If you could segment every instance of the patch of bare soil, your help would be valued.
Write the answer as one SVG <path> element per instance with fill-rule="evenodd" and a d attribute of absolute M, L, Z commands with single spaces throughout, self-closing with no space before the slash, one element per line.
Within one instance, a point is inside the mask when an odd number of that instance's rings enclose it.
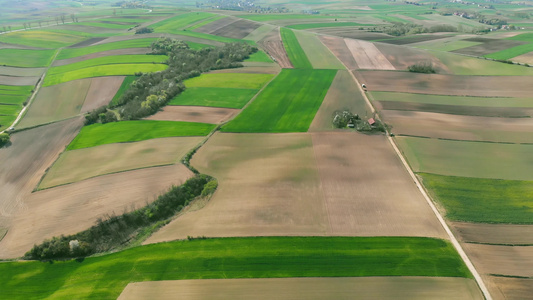
<path fill-rule="evenodd" d="M 510 60 L 518 62 L 525 63 L 532 65 L 533 65 L 533 52 L 529 52 L 529 53 L 514 57 L 515 58 L 510 59 Z"/>
<path fill-rule="evenodd" d="M 365 82 L 369 91 L 385 91 L 413 93 L 466 96 L 497 97 L 530 97 L 533 93 L 532 77 L 526 76 L 466 76 L 435 74 L 423 74 L 408 72 L 372 71 L 359 70 L 353 72 L 360 82 Z"/>
<path fill-rule="evenodd" d="M 89 46 L 99 42 L 105 39 L 105 37 L 94 37 L 96 38 L 91 38 L 80 42 L 67 47 L 68 48 L 80 48 Z"/>
<path fill-rule="evenodd" d="M 85 113 L 95 109 L 102 106 L 109 104 L 120 87 L 125 77 L 123 76 L 115 76 L 111 77 L 99 77 L 93 78 L 86 97 L 80 112 Z"/>
<path fill-rule="evenodd" d="M 209 23 L 194 30 L 193 31 L 204 33 L 211 34 L 217 30 L 222 28 L 230 24 L 238 21 L 240 19 L 233 17 L 227 17 Z"/>
<path fill-rule="evenodd" d="M 407 70 L 409 66 L 417 63 L 424 62 L 432 64 L 436 71 L 439 73 L 451 74 L 452 72 L 437 58 L 425 51 L 410 47 L 400 46 L 388 44 L 378 43 L 374 44 L 394 67 L 399 70 Z"/>
<path fill-rule="evenodd" d="M 156 199 L 157 195 L 163 193 L 173 185 L 179 185 L 194 174 L 184 166 L 180 165 L 150 168 L 102 176 L 86 180 L 81 182 L 40 191 L 27 196 L 24 200 L 26 210 L 15 215 L 10 229 L 4 239 L 0 243 L 0 258 L 9 258 L 21 256 L 35 244 L 41 242 L 45 239 L 63 234 L 68 235 L 87 229 L 95 223 L 98 218 L 104 218 L 108 215 L 120 214 L 134 207 L 138 208 Z"/>
<path fill-rule="evenodd" d="M 212 34 L 219 36 L 229 37 L 230 38 L 241 39 L 245 37 L 249 34 L 256 29 L 262 25 L 259 23 L 241 19 L 235 22 L 233 22 L 212 32 Z"/>
<path fill-rule="evenodd" d="M 302 235 L 307 236 L 326 235 L 329 225 L 327 214 L 323 199 L 320 181 L 314 161 L 311 136 L 305 133 L 273 134 L 246 134 L 216 133 L 194 156 L 190 163 L 201 172 L 216 177 L 219 182 L 219 187 L 206 206 L 200 210 L 189 212 L 179 217 L 153 235 L 144 243 L 152 243 L 186 238 L 188 236 L 225 237 L 230 236 L 287 236 Z"/>
<path fill-rule="evenodd" d="M 313 145 L 330 223 L 332 235 L 381 236 L 424 236 L 445 238 L 446 234 L 433 212 L 420 193 L 400 161 L 392 149 L 385 136 L 381 135 L 370 136 L 351 132 L 313 133 Z"/>
<path fill-rule="evenodd" d="M 163 110 L 145 119 L 152 120 L 183 121 L 190 122 L 208 123 L 215 124 L 220 124 L 233 118 L 236 114 L 240 112 L 240 109 L 236 109 L 212 107 L 190 106 L 165 106 Z"/>
<path fill-rule="evenodd" d="M 349 39 L 345 39 L 346 45 L 351 53 L 357 64 L 359 69 L 389 70 L 395 70 L 395 68 L 374 44 L 369 42 L 357 40 Z"/>
<path fill-rule="evenodd" d="M 464 242 L 486 243 L 499 244 L 510 244 L 508 245 L 517 244 L 533 244 L 533 225 L 522 225 L 500 224 L 464 223 L 466 222 L 453 222 L 452 224 L 457 236 Z"/>
<path fill-rule="evenodd" d="M 26 199 L 37 185 L 40 179 L 44 174 L 45 170 L 53 163 L 59 154 L 74 137 L 82 126 L 81 118 L 68 120 L 20 132 L 13 134 L 11 138 L 12 143 L 9 147 L 0 149 L 0 194 L 2 195 L 0 201 L 0 226 L 9 228 L 14 217 L 28 210 L 28 206 Z M 0 257 L 7 257 L 1 255 L 4 248 L 3 240 L 0 244 Z"/>
<path fill-rule="evenodd" d="M 494 299 L 518 300 L 523 299 L 530 299 L 533 294 L 533 279 L 527 278 L 511 278 L 492 276 L 487 276 L 489 284 L 488 283 L 489 288 Z M 491 286 L 493 287 L 491 290 Z"/>
<path fill-rule="evenodd" d="M 428 112 L 405 111 L 383 110 L 381 112 L 385 122 L 393 126 L 392 132 L 396 134 L 459 140 L 471 140 L 518 143 L 533 143 L 533 120 L 530 118 L 504 118 L 454 115 Z"/>
<path fill-rule="evenodd" d="M 489 274 L 495 274 L 515 276 L 533 277 L 533 246 L 511 246 L 489 245 L 467 243 L 462 245 L 469 257 L 480 273 Z"/>
<path fill-rule="evenodd" d="M 0 75 L 0 84 L 5 85 L 23 86 L 30 85 L 36 85 L 36 84 L 40 77 L 38 76 L 30 76 L 26 77 L 10 76 Z"/>
<path fill-rule="evenodd" d="M 289 59 L 281 39 L 279 28 L 272 31 L 262 39 L 258 41 L 258 45 L 265 50 L 265 52 L 273 58 L 275 62 L 276 62 L 283 68 L 293 68 L 292 64 Z"/>
<path fill-rule="evenodd" d="M 127 49 L 119 49 L 99 52 L 86 55 L 72 58 L 69 59 L 57 60 L 53 62 L 52 66 L 60 66 L 83 61 L 90 59 L 96 58 L 116 55 L 143 54 L 150 53 L 152 49 L 148 48 L 129 48 Z"/>
<path fill-rule="evenodd" d="M 391 299 L 404 299 L 408 300 L 421 299 L 454 299 L 461 300 L 474 299 L 479 300 L 484 299 L 474 281 L 470 279 L 458 278 L 404 277 L 339 277 L 335 278 L 282 278 L 240 279 L 210 279 L 140 282 L 128 284 L 118 299 L 122 300 L 149 299 L 186 299 L 190 300 L 211 299 L 284 299 L 288 300 L 329 299 Z"/>
<path fill-rule="evenodd" d="M 319 38 L 330 50 L 349 70 L 353 70 L 358 68 L 357 64 L 352 54 L 348 48 L 343 38 L 328 36 L 319 35 Z"/>
<path fill-rule="evenodd" d="M 487 38 L 477 37 L 465 39 L 465 41 L 477 42 L 484 43 L 482 44 L 451 51 L 452 52 L 476 56 L 481 56 L 500 51 L 517 46 L 522 45 L 528 42 L 520 41 L 508 40 Z"/>

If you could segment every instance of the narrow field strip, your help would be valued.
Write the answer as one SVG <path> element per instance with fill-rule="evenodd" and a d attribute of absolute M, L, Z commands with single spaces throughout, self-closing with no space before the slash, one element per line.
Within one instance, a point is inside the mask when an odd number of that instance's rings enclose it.
<path fill-rule="evenodd" d="M 0 42 L 22 45 L 34 47 L 45 48 L 58 48 L 74 44 L 81 41 L 85 39 L 85 37 L 78 35 L 56 32 L 47 31 L 41 30 L 29 30 L 27 31 L 21 31 L 4 34 L 0 35 Z"/>
<path fill-rule="evenodd" d="M 313 67 L 306 54 L 299 43 L 297 38 L 294 32 L 290 29 L 282 27 L 280 30 L 281 37 L 283 42 L 283 45 L 292 64 L 296 68 L 308 69 L 312 69 Z"/>
<path fill-rule="evenodd" d="M 138 77 L 136 76 L 126 76 L 120 86 L 116 93 L 110 102 L 111 105 L 118 105 L 119 103 L 120 97 L 129 89 L 131 85 Z"/>
<path fill-rule="evenodd" d="M 94 124 L 83 127 L 80 132 L 68 146 L 66 150 L 71 150 L 96 146 L 105 144 L 127 142 L 132 142 L 164 137 L 193 136 L 206 136 L 217 126 L 212 124 L 183 122 L 163 121 L 141 120 L 143 121 L 125 121 L 102 124 Z"/>
<path fill-rule="evenodd" d="M 268 85 L 246 109 L 227 125 L 221 129 L 225 132 L 303 132 L 307 131 L 327 92 L 338 70 L 317 70 L 295 69 L 283 69 L 281 73 Z"/>
<path fill-rule="evenodd" d="M 208 278 L 328 277 L 383 276 L 435 276 L 472 278 L 470 273 L 450 243 L 439 239 L 400 237 L 257 237 L 255 238 L 223 238 L 162 243 L 138 247 L 120 252 L 99 257 L 87 258 L 80 262 L 76 261 L 47 263 L 37 262 L 8 262 L 0 264 L 0 288 L 4 296 L 11 299 L 32 299 L 46 296 L 56 298 L 83 298 L 116 299 L 129 282 Z"/>
<path fill-rule="evenodd" d="M 0 65 L 3 65 L 15 67 L 46 67 L 51 63 L 53 55 L 55 54 L 56 50 L 38 50 L 16 49 L 0 49 Z"/>
<path fill-rule="evenodd" d="M 128 64 L 157 63 L 163 63 L 169 58 L 164 55 L 117 55 L 115 56 L 109 56 L 90 59 L 79 62 L 61 66 L 54 67 L 50 68 L 47 74 L 50 75 L 75 71 L 85 68 L 104 65 Z"/>
<path fill-rule="evenodd" d="M 145 73 L 162 71 L 169 67 L 163 64 L 110 64 L 108 65 L 94 66 L 57 74 L 47 75 L 43 83 L 44 87 L 58 84 L 74 80 L 88 78 L 108 76 L 129 75 L 133 75 L 136 73 L 141 72 Z"/>
<path fill-rule="evenodd" d="M 271 74 L 259 74 L 237 73 L 209 73 L 207 74 L 203 74 L 197 77 L 189 79 L 184 81 L 185 87 L 190 88 L 206 87 L 213 88 L 229 88 L 250 89 L 254 89 L 258 90 L 275 76 Z"/>
<path fill-rule="evenodd" d="M 15 105 L 22 104 L 29 96 L 29 94 L 23 95 L 5 95 L 0 93 L 0 104 L 8 104 Z"/>
<path fill-rule="evenodd" d="M 309 23 L 297 24 L 286 26 L 289 28 L 300 30 L 319 28 L 332 27 L 351 27 L 370 26 L 374 26 L 374 24 L 363 24 L 352 22 L 327 22 L 323 23 Z"/>
<path fill-rule="evenodd" d="M 418 174 L 434 199 L 444 206 L 447 218 L 454 221 L 476 222 L 487 223 L 522 224 L 533 224 L 533 181 L 504 180 L 449 176 L 424 173 Z"/>
<path fill-rule="evenodd" d="M 205 20 L 214 16 L 214 14 L 201 12 L 189 12 L 191 13 L 182 14 L 162 21 L 151 25 L 149 27 L 154 29 L 155 32 L 160 32 L 180 34 L 182 33 L 181 30 L 189 25 Z"/>
<path fill-rule="evenodd" d="M 307 57 L 315 69 L 346 69 L 343 65 L 335 56 L 318 38 L 316 34 L 302 31 L 295 32 L 295 34 L 299 43 L 304 51 Z"/>
<path fill-rule="evenodd" d="M 203 106 L 213 107 L 232 108 L 241 108 L 259 91 L 255 89 L 222 88 L 208 87 L 188 87 L 186 90 L 177 96 L 170 100 L 169 105 L 180 105 Z"/>
<path fill-rule="evenodd" d="M 119 49 L 136 48 L 149 48 L 152 42 L 156 41 L 158 38 L 142 38 L 138 39 L 134 39 L 95 45 L 81 48 L 71 48 L 63 49 L 58 55 L 56 59 L 59 60 L 71 58 L 85 55 L 100 52 Z"/>

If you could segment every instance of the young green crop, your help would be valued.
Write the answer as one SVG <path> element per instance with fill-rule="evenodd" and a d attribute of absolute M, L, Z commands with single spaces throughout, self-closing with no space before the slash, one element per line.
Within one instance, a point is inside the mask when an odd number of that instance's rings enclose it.
<path fill-rule="evenodd" d="M 446 217 L 451 220 L 458 221 L 490 223 L 533 224 L 533 181 L 524 181 L 489 179 L 435 175 L 437 174 L 420 173 L 424 184 L 437 201 L 443 205 L 446 210 Z"/>
<path fill-rule="evenodd" d="M 241 108 L 259 91 L 255 89 L 220 88 L 202 87 L 193 88 L 188 88 L 169 102 L 169 105 L 180 105 L 203 106 L 213 107 L 234 108 Z"/>
<path fill-rule="evenodd" d="M 290 60 L 294 67 L 294 68 L 309 69 L 313 68 L 305 53 L 300 45 L 296 36 L 292 30 L 287 28 L 281 28 L 281 36 L 285 49 Z"/>
<path fill-rule="evenodd" d="M 222 128 L 222 131 L 229 132 L 303 132 L 307 131 L 331 84 L 336 74 L 337 70 L 283 69 L 281 73 L 265 88 L 247 108 L 232 121 Z"/>
<path fill-rule="evenodd" d="M 270 80 L 275 76 L 271 74 L 259 74 L 237 73 L 216 73 L 212 74 L 203 74 L 200 76 L 183 81 L 186 87 L 209 87 L 230 88 L 253 89 L 260 89 Z"/>
<path fill-rule="evenodd" d="M 57 50 L 38 50 L 16 49 L 0 49 L 0 65 L 3 65 L 17 67 L 45 67 L 49 65 L 56 51 Z"/>
<path fill-rule="evenodd" d="M 117 92 L 113 98 L 110 103 L 112 105 L 117 105 L 120 103 L 118 102 L 120 98 L 137 78 L 139 78 L 136 76 L 126 76 Z"/>
<path fill-rule="evenodd" d="M 95 53 L 111 50 L 133 48 L 148 48 L 152 45 L 150 44 L 158 39 L 155 38 L 143 38 L 139 39 L 135 39 L 116 42 L 112 42 L 108 43 L 90 46 L 79 48 L 71 48 L 63 49 L 58 55 L 56 59 L 58 60 L 71 58 L 85 55 Z"/>
<path fill-rule="evenodd" d="M 211 124 L 167 121 L 160 121 L 142 120 L 140 121 L 125 121 L 102 124 L 94 124 L 83 127 L 80 132 L 68 146 L 66 150 L 71 150 L 96 146 L 105 144 L 125 142 L 141 141 L 156 138 L 167 137 L 190 136 L 204 136 L 210 133 L 214 129 L 216 125 Z"/>
<path fill-rule="evenodd" d="M 50 68 L 47 75 L 50 75 L 74 71 L 85 68 L 96 66 L 114 64 L 126 64 L 159 63 L 163 63 L 168 60 L 168 57 L 164 55 L 118 55 L 114 56 L 107 56 L 84 60 L 79 62 L 74 63 Z"/>
<path fill-rule="evenodd" d="M 128 283 L 145 281 L 213 278 L 273 278 L 296 277 L 345 277 L 368 276 L 438 276 L 471 278 L 470 273 L 450 243 L 439 239 L 413 237 L 254 237 L 250 238 L 219 238 L 169 242 L 143 246 L 103 256 L 63 262 L 5 262 L 0 264 L 0 287 L 3 297 L 11 299 L 73 298 L 116 299 Z"/>

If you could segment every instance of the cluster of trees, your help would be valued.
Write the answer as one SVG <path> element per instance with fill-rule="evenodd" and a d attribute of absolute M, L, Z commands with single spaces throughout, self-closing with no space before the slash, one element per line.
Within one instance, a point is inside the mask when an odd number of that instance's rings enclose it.
<path fill-rule="evenodd" d="M 10 136 L 9 134 L 4 132 L 0 134 L 0 148 L 4 147 L 5 146 L 10 144 Z"/>
<path fill-rule="evenodd" d="M 89 229 L 73 235 L 56 237 L 34 246 L 23 258 L 40 260 L 74 258 L 112 250 L 122 247 L 130 241 L 144 229 L 158 224 L 164 224 L 192 200 L 199 196 L 208 196 L 216 190 L 217 186 L 216 180 L 206 175 L 197 175 L 178 187 L 173 187 L 166 193 L 160 196 L 152 203 L 142 208 L 116 216 L 107 216 L 105 220 L 99 219 L 96 224 Z"/>
<path fill-rule="evenodd" d="M 436 73 L 436 71 L 434 68 L 432 63 L 430 62 L 420 62 L 409 66 L 408 68 L 409 72 L 421 73 L 432 74 Z"/>
<path fill-rule="evenodd" d="M 104 106 L 101 107 L 96 109 L 88 113 L 85 117 L 85 125 L 89 125 L 95 123 L 99 123 L 106 124 L 104 123 L 114 122 L 118 120 L 116 114 L 116 113 Z"/>
<path fill-rule="evenodd" d="M 142 28 L 137 28 L 135 32 L 135 34 L 143 34 L 152 33 L 154 30 L 152 28 L 146 27 L 140 27 Z"/>
<path fill-rule="evenodd" d="M 347 109 L 342 110 L 334 111 L 333 118 L 333 126 L 336 128 L 343 128 L 350 127 L 354 128 L 358 131 L 363 132 L 385 132 L 385 128 L 383 124 L 378 120 L 374 120 L 375 123 L 371 125 L 368 121 L 360 118 L 358 114 L 354 114 Z"/>
<path fill-rule="evenodd" d="M 381 27 L 374 30 L 373 31 L 383 32 L 389 35 L 396 36 L 402 36 L 416 34 L 426 33 L 447 32 L 457 32 L 458 30 L 457 28 L 451 25 L 444 24 L 427 27 L 423 27 L 422 25 L 410 24 L 394 22 L 392 26 Z"/>
<path fill-rule="evenodd" d="M 136 74 L 140 76 L 120 98 L 116 107 L 121 119 L 126 120 L 139 119 L 155 113 L 170 100 L 184 90 L 183 80 L 198 76 L 202 73 L 210 70 L 242 67 L 241 62 L 259 49 L 243 43 L 232 43 L 216 48 L 205 48 L 198 50 L 190 49 L 186 43 L 168 38 L 161 38 L 152 44 L 153 54 L 163 54 L 169 56 L 167 63 L 169 67 L 163 71 L 154 73 Z"/>

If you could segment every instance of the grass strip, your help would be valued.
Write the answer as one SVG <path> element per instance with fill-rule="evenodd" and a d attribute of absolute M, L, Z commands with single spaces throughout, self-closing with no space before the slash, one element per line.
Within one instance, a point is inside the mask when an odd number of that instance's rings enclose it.
<path fill-rule="evenodd" d="M 126 76 L 117 92 L 111 101 L 110 104 L 112 106 L 118 105 L 120 97 L 124 94 L 126 90 L 128 90 L 131 85 L 138 77 L 136 76 Z"/>
<path fill-rule="evenodd" d="M 117 253 L 75 261 L 47 263 L 39 262 L 7 262 L 0 264 L 0 288 L 4 297 L 11 299 L 75 298 L 92 299 L 116 299 L 128 283 L 145 281 L 214 278 L 260 278 L 315 277 L 396 276 L 423 276 L 472 277 L 450 242 L 438 239 L 414 237 L 252 237 L 248 238 L 232 238 L 198 239 L 155 244 L 133 248 Z"/>
<path fill-rule="evenodd" d="M 58 55 L 56 59 L 59 60 L 71 58 L 85 55 L 95 53 L 111 50 L 123 49 L 134 48 L 148 48 L 152 45 L 150 44 L 158 39 L 156 38 L 141 38 L 139 39 L 134 39 L 116 42 L 95 45 L 79 48 L 71 48 L 63 49 Z"/>
<path fill-rule="evenodd" d="M 442 204 L 446 210 L 446 217 L 451 220 L 458 221 L 490 223 L 523 224 L 533 224 L 533 181 L 505 180 L 450 176 L 446 176 L 426 173 L 418 173 L 435 200 Z"/>
<path fill-rule="evenodd" d="M 283 69 L 281 73 L 263 90 L 251 104 L 232 121 L 222 128 L 222 131 L 229 132 L 303 132 L 307 131 L 331 84 L 337 72 L 337 70 Z"/>
<path fill-rule="evenodd" d="M 273 62 L 269 56 L 265 53 L 262 51 L 260 50 L 250 55 L 250 57 L 244 61 L 249 62 L 266 62 L 270 63 Z"/>
<path fill-rule="evenodd" d="M 71 71 L 57 74 L 51 74 L 46 76 L 42 86 L 48 86 L 79 79 L 107 76 L 130 75 L 141 72 L 146 73 L 162 71 L 169 67 L 163 64 L 110 64 L 108 65 L 94 66 Z"/>
<path fill-rule="evenodd" d="M 193 88 L 188 88 L 182 93 L 170 100 L 169 105 L 201 106 L 229 108 L 241 108 L 259 91 L 255 89 L 220 88 L 191 87 Z"/>
<path fill-rule="evenodd" d="M 184 122 L 164 121 L 140 120 L 134 121 L 123 121 L 104 124 L 98 123 L 83 127 L 80 132 L 68 146 L 66 150 L 71 150 L 96 146 L 105 144 L 125 142 L 132 142 L 164 137 L 193 136 L 205 136 L 214 129 L 216 125 L 212 124 Z"/>
<path fill-rule="evenodd" d="M 284 46 L 290 60 L 294 67 L 294 68 L 307 69 L 313 69 L 312 65 L 299 43 L 294 33 L 291 29 L 285 28 L 280 28 L 281 35 Z"/>
<path fill-rule="evenodd" d="M 37 50 L 15 49 L 0 49 L 0 65 L 18 67 L 45 67 L 49 65 L 56 50 Z"/>

